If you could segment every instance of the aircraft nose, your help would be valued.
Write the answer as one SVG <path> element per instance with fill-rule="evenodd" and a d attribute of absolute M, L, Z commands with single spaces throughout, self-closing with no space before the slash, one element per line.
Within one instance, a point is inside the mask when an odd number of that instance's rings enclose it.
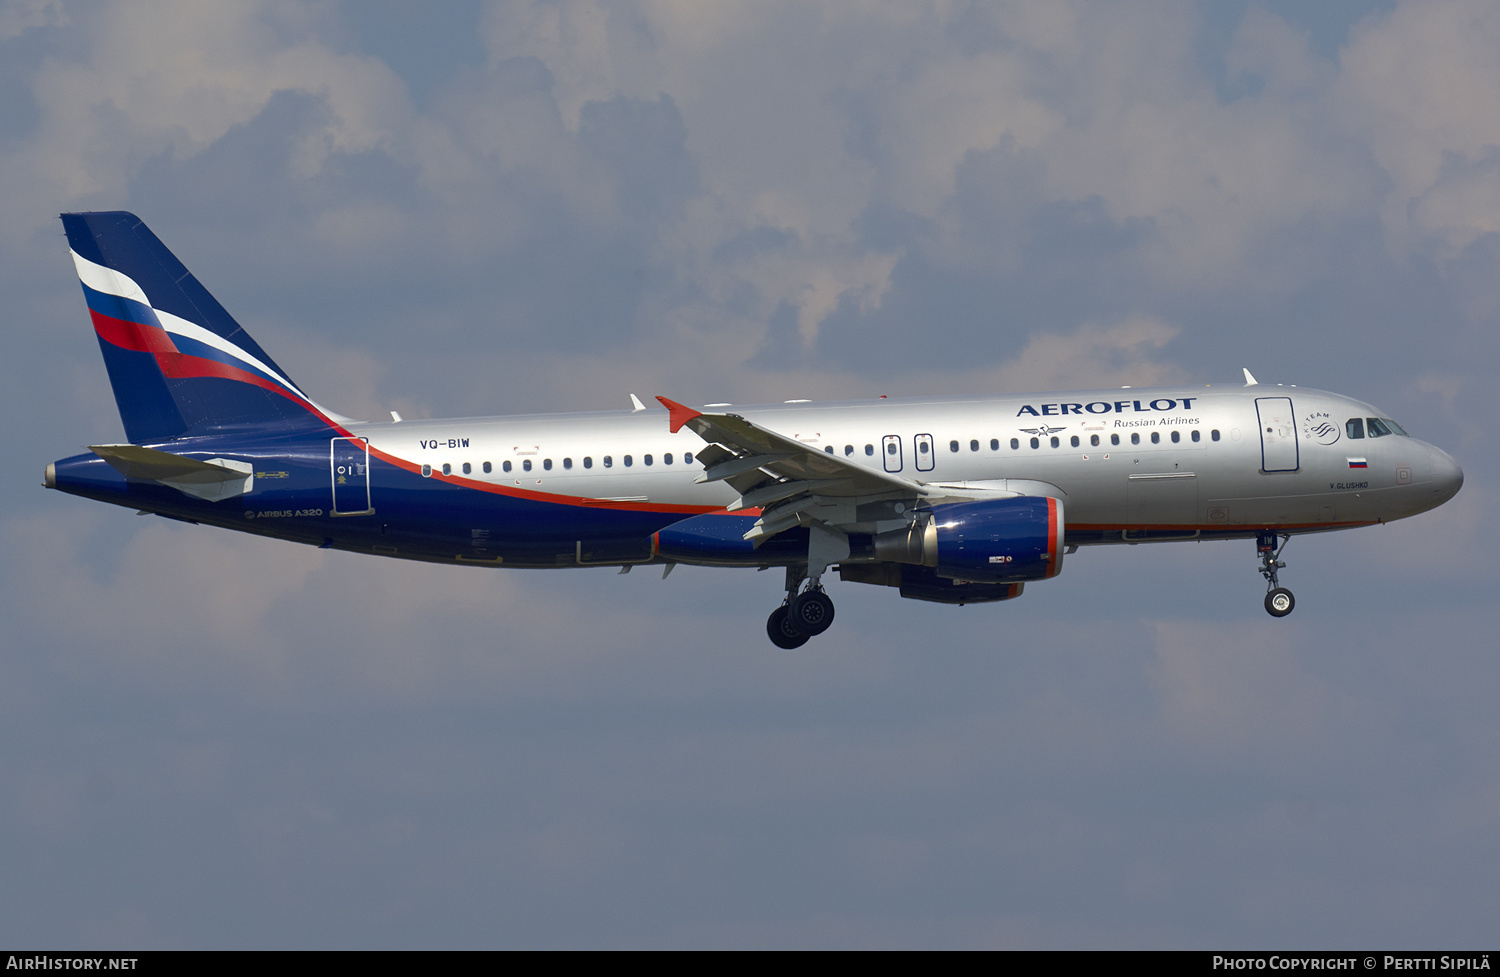
<path fill-rule="evenodd" d="M 1463 485 L 1464 476 L 1461 468 L 1455 460 L 1443 450 L 1433 447 L 1431 453 L 1433 505 L 1440 505 L 1454 497 Z"/>

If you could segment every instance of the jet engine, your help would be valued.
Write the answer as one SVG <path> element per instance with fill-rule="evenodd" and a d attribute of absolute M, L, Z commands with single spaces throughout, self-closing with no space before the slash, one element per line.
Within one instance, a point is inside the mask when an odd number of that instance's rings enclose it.
<path fill-rule="evenodd" d="M 872 541 L 875 559 L 932 568 L 939 577 L 991 583 L 1015 583 L 1049 578 L 1061 571 L 1063 551 L 1064 522 L 1062 501 L 1050 497 L 1026 496 L 948 504 L 934 507 L 909 528 L 877 535 Z"/>

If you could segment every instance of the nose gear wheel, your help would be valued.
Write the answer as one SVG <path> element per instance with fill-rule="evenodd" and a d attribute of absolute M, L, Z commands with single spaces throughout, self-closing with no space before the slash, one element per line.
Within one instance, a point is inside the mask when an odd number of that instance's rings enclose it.
<path fill-rule="evenodd" d="M 1279 559 L 1291 537 L 1290 533 L 1283 535 L 1279 547 L 1277 543 L 1277 534 L 1266 530 L 1257 536 L 1257 547 L 1261 562 L 1260 571 L 1267 582 L 1267 592 L 1264 603 L 1267 612 L 1274 617 L 1283 617 L 1291 613 L 1295 606 L 1295 598 L 1290 590 L 1280 587 L 1278 579 L 1278 571 L 1286 567 L 1286 563 Z"/>

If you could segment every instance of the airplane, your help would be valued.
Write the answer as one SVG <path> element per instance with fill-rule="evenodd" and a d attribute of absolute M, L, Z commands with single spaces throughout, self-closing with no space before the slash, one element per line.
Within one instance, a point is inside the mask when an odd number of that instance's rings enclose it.
<path fill-rule="evenodd" d="M 631 409 L 583 413 L 427 420 L 359 421 L 333 413 L 307 396 L 136 216 L 122 211 L 60 215 L 129 443 L 98 445 L 45 466 L 45 487 L 170 518 L 333 549 L 463 566 L 536 568 L 664 566 L 785 568 L 785 598 L 767 619 L 767 635 L 778 648 L 796 648 L 830 627 L 835 609 L 823 583 L 834 569 L 842 581 L 890 587 L 906 598 L 958 605 L 1015 599 L 1028 583 L 1052 578 L 1081 546 L 1253 538 L 1266 584 L 1265 608 L 1275 618 L 1291 613 L 1296 599 L 1278 580 L 1291 536 L 1386 523 L 1440 506 L 1460 491 L 1464 473 L 1449 454 L 1408 434 L 1381 410 L 1349 397 L 1314 389 L 1259 383 L 1244 369 L 1244 385 L 1131 388 L 994 396 L 692 407 L 658 396 L 666 415 L 630 395 Z"/>

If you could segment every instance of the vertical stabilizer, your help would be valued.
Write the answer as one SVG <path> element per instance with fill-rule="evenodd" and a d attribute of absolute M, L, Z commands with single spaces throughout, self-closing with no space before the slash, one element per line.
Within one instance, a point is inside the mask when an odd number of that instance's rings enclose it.
<path fill-rule="evenodd" d="M 124 211 L 61 215 L 128 439 L 136 444 L 235 429 L 257 428 L 275 432 L 332 426 L 331 416 L 311 401 L 162 243 L 137 217 Z"/>

